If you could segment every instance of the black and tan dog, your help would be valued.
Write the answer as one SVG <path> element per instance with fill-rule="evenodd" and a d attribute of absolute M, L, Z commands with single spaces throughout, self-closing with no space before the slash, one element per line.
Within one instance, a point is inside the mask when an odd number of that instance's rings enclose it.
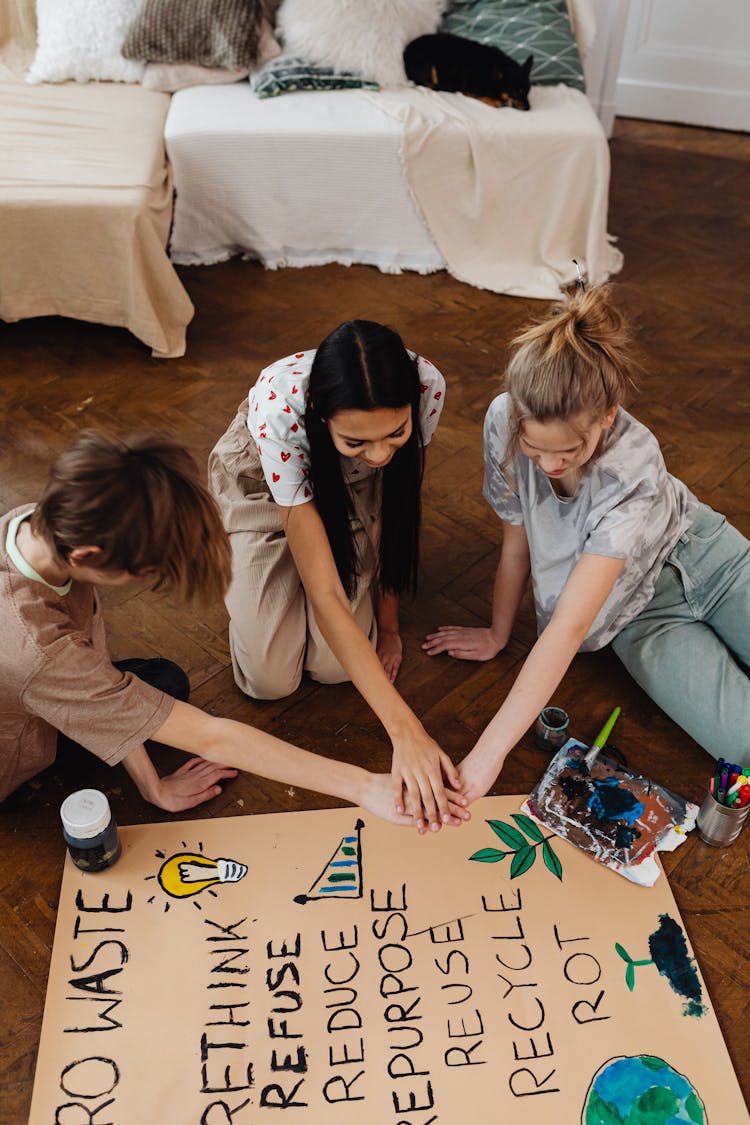
<path fill-rule="evenodd" d="M 407 75 L 415 84 L 441 90 L 466 94 L 498 107 L 507 106 L 523 110 L 530 109 L 528 97 L 533 56 L 529 56 L 524 64 L 520 65 L 498 48 L 447 33 L 440 32 L 419 37 L 408 44 L 404 51 L 404 62 Z"/>

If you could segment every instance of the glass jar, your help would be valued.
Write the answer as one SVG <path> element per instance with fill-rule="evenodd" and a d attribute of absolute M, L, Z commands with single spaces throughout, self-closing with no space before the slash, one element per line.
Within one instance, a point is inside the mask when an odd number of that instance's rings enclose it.
<path fill-rule="evenodd" d="M 112 866 L 122 853 L 117 826 L 112 815 L 107 797 L 100 790 L 84 789 L 73 793 L 64 800 L 60 811 L 64 837 L 74 864 L 80 869 L 87 872 L 99 872 Z"/>
<path fill-rule="evenodd" d="M 555 754 L 568 740 L 569 715 L 561 708 L 549 706 L 545 708 L 538 717 L 535 729 L 535 737 L 537 746 L 541 749 Z"/>

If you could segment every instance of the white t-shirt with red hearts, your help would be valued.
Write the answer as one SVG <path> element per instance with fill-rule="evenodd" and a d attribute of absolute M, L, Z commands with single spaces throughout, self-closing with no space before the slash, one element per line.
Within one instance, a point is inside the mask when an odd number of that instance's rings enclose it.
<path fill-rule="evenodd" d="M 297 506 L 312 499 L 312 488 L 309 482 L 309 444 L 305 430 L 304 417 L 309 377 L 316 350 L 310 350 L 282 358 L 264 369 L 249 393 L 248 428 L 258 448 L 269 489 L 276 503 L 285 507 Z M 421 391 L 419 416 L 424 445 L 429 443 L 436 429 L 444 401 L 445 381 L 438 369 L 426 359 L 409 351 L 411 358 L 416 358 Z M 346 482 L 353 483 L 377 471 L 359 459 L 341 456 L 342 469 Z"/>

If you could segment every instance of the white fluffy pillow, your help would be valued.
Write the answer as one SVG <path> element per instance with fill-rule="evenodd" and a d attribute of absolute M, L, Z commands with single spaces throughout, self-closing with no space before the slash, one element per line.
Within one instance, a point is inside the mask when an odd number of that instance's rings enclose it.
<path fill-rule="evenodd" d="M 286 54 L 301 57 L 314 64 L 328 66 L 340 71 L 353 72 L 378 83 L 382 87 L 407 83 L 403 62 L 403 49 L 413 38 L 437 31 L 447 0 L 324 0 L 282 0 L 277 15 L 277 29 L 283 38 Z"/>
<path fill-rule="evenodd" d="M 143 74 L 143 63 L 124 59 L 120 50 L 131 22 L 137 14 L 142 0 L 37 0 L 37 50 L 26 80 L 31 83 L 47 82 L 103 80 L 138 82 Z"/>

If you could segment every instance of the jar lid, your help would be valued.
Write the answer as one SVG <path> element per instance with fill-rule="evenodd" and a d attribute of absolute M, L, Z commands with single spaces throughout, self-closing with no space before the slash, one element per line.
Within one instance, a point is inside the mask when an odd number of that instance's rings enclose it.
<path fill-rule="evenodd" d="M 82 789 L 68 796 L 62 804 L 60 812 L 64 830 L 69 835 L 76 839 L 84 839 L 93 838 L 105 830 L 112 818 L 108 800 L 103 792 L 93 789 Z"/>

